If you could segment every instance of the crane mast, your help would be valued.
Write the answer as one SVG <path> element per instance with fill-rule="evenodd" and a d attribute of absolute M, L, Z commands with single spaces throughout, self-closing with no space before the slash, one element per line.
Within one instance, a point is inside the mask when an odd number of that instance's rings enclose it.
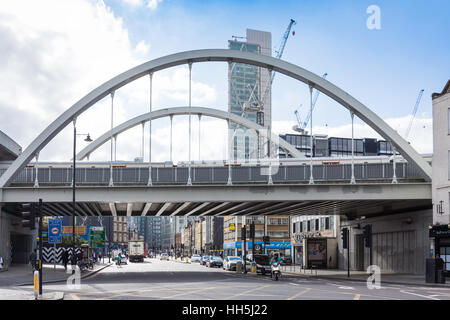
<path fill-rule="evenodd" d="M 409 136 L 410 131 L 412 127 L 412 124 L 418 109 L 418 107 L 420 103 L 424 90 L 423 88 L 422 90 L 420 90 L 418 97 L 416 101 L 416 103 L 413 109 L 412 117 L 407 128 L 405 135 L 405 140 L 407 140 Z"/>

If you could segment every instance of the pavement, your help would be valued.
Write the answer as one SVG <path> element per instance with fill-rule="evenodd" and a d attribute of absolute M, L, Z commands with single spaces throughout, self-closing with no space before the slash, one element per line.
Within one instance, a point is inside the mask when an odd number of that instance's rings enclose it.
<path fill-rule="evenodd" d="M 23 289 L 19 287 L 33 286 L 33 272 L 31 266 L 21 264 L 19 265 L 12 265 L 7 269 L 3 269 L 0 273 L 0 300 L 35 300 L 34 291 L 29 289 Z M 63 282 L 65 283 L 71 274 L 66 273 L 63 265 L 43 264 L 43 285 L 53 283 Z M 94 269 L 83 271 L 81 275 L 81 280 L 99 272 L 111 265 L 105 258 L 105 263 L 99 263 L 95 264 Z M 65 297 L 63 292 L 45 292 L 43 287 L 43 294 L 38 300 L 61 300 Z M 71 269 L 69 265 L 67 269 Z"/>
<path fill-rule="evenodd" d="M 301 269 L 300 266 L 282 266 L 282 272 L 293 275 L 307 277 L 314 277 L 323 279 L 338 280 L 343 280 L 367 282 L 367 280 L 370 275 L 364 271 L 350 271 L 350 277 L 348 277 L 348 272 L 345 270 L 337 270 L 331 269 L 323 270 Z M 392 273 L 382 273 L 380 279 L 381 283 L 421 286 L 439 287 L 446 288 L 450 288 L 450 279 L 447 278 L 447 284 L 441 284 L 425 283 L 425 275 L 404 274 Z"/>

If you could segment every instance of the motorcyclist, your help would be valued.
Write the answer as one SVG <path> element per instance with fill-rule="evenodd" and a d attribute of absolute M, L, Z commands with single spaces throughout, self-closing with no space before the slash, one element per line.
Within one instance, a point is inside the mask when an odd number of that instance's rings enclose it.
<path fill-rule="evenodd" d="M 280 253 L 275 253 L 272 257 L 270 261 L 271 266 L 273 266 L 273 264 L 281 264 L 281 258 L 279 254 Z M 273 271 L 271 271 L 271 276 L 273 279 Z"/>
<path fill-rule="evenodd" d="M 275 253 L 272 257 L 270 261 L 270 263 L 271 265 L 275 263 L 277 263 L 281 264 L 281 258 L 279 254 L 280 253 Z"/>

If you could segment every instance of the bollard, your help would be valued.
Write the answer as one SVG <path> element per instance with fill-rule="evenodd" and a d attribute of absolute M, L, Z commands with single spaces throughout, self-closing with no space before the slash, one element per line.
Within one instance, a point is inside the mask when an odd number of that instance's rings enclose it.
<path fill-rule="evenodd" d="M 39 271 L 35 271 L 34 274 L 34 292 L 35 298 L 37 301 L 39 294 Z"/>

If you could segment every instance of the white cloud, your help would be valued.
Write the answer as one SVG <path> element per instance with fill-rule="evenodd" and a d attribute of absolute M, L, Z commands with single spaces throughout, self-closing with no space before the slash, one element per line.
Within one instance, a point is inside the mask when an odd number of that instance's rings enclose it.
<path fill-rule="evenodd" d="M 131 43 L 128 31 L 124 26 L 122 19 L 101 1 L 87 0 L 74 0 L 70 1 L 48 0 L 32 1 L 19 0 L 2 3 L 0 7 L 0 76 L 0 128 L 25 148 L 37 135 L 59 115 L 92 90 L 113 77 L 145 61 L 151 45 L 143 40 L 135 45 Z M 116 91 L 114 124 L 126 121 L 130 117 L 147 111 L 148 99 L 148 80 L 144 77 Z M 187 88 L 186 71 L 175 69 L 169 69 L 161 77 L 161 83 L 155 84 L 154 99 L 164 106 L 164 97 L 174 96 L 182 104 L 187 104 L 187 99 L 182 103 L 180 99 L 185 98 Z M 77 122 L 78 132 L 89 132 L 94 138 L 109 128 L 110 97 L 104 99 L 80 116 Z M 71 156 L 72 126 L 68 125 L 41 153 L 40 159 L 57 160 L 69 160 Z M 197 81 L 193 83 L 193 101 L 206 101 L 215 95 L 215 89 Z M 80 136 L 78 146 L 79 151 L 83 143 Z"/>
<path fill-rule="evenodd" d="M 142 6 L 143 5 L 143 1 L 141 0 L 121 0 L 125 3 L 134 7 Z"/>
<path fill-rule="evenodd" d="M 151 10 L 156 10 L 158 6 L 158 4 L 162 2 L 164 0 L 150 0 L 147 5 L 147 7 Z"/>
<path fill-rule="evenodd" d="M 135 53 L 141 56 L 143 56 L 147 54 L 150 46 L 143 40 L 136 45 L 135 49 Z"/>

